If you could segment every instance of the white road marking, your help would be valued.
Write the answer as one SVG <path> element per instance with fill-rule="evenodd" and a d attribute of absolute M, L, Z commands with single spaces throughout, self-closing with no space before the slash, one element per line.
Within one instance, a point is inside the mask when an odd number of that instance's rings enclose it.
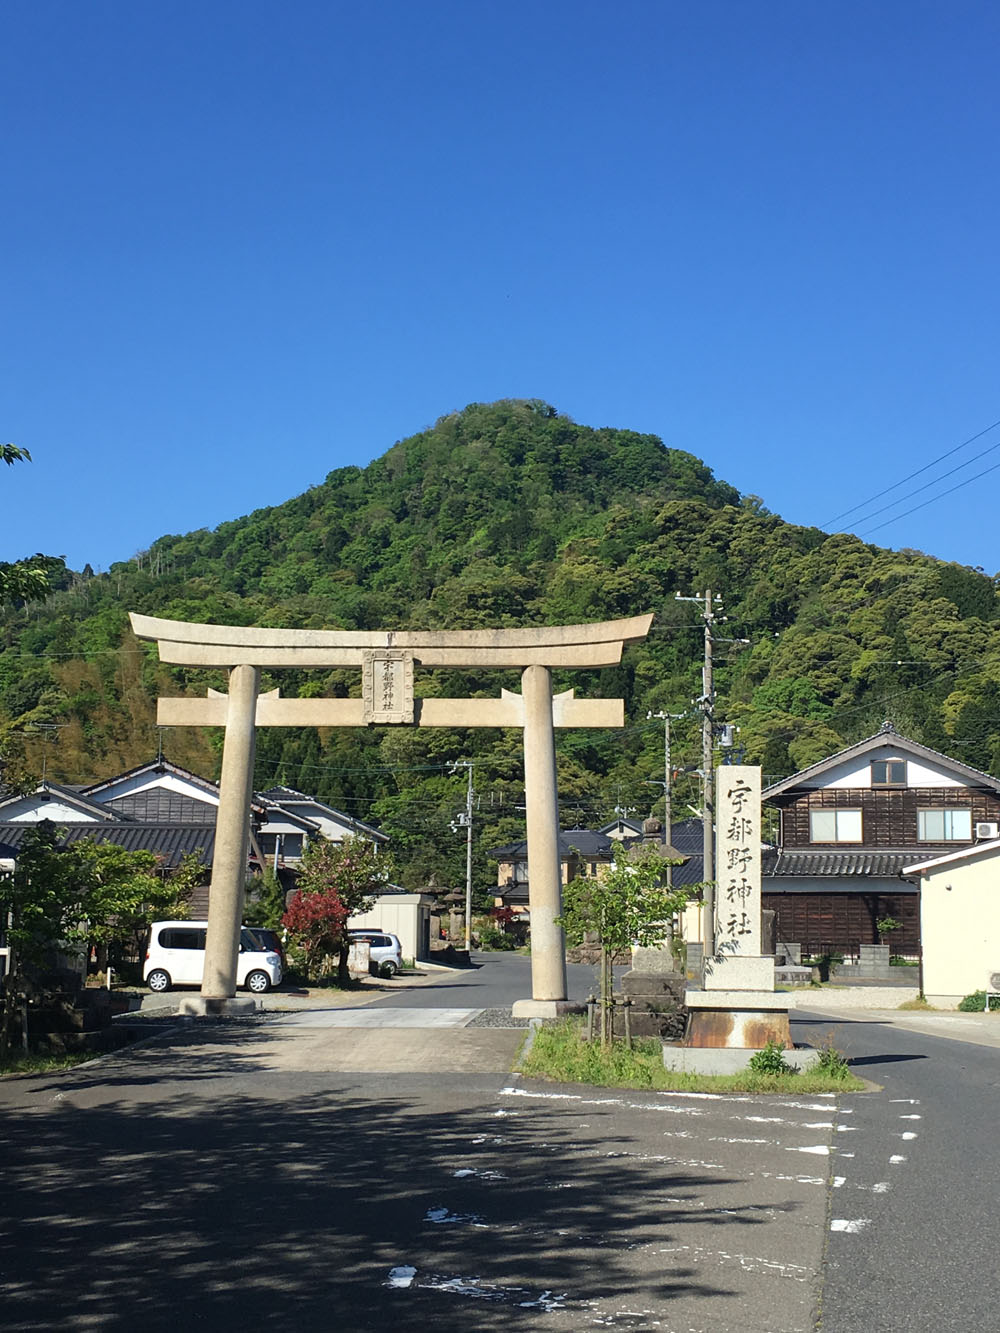
<path fill-rule="evenodd" d="M 383 1008 L 366 1007 L 311 1011 L 282 1015 L 272 1021 L 278 1026 L 294 1028 L 414 1028 L 423 1029 L 465 1027 L 481 1010 L 464 1008 L 429 1008 L 425 1009 Z"/>
<path fill-rule="evenodd" d="M 385 1285 L 396 1288 L 408 1288 L 412 1283 L 417 1271 L 414 1267 L 407 1265 L 401 1265 L 390 1270 L 387 1281 Z"/>
<path fill-rule="evenodd" d="M 906 1141 L 916 1139 L 918 1136 L 916 1132 L 912 1131 L 904 1131 L 897 1136 Z"/>
<path fill-rule="evenodd" d="M 861 1219 L 832 1219 L 830 1228 L 832 1232 L 841 1232 L 853 1234 L 857 1234 L 870 1224 L 871 1219 L 859 1218 Z"/>
<path fill-rule="evenodd" d="M 793 1147 L 786 1150 L 790 1151 L 816 1155 L 829 1155 L 832 1149 L 827 1145 L 814 1145 L 810 1146 Z"/>
<path fill-rule="evenodd" d="M 899 1119 L 910 1120 L 921 1120 L 922 1116 L 918 1114 L 911 1114 L 904 1114 L 900 1115 Z"/>
<path fill-rule="evenodd" d="M 473 1225 L 482 1223 L 482 1216 L 473 1214 L 460 1214 L 452 1213 L 447 1207 L 428 1208 L 423 1220 L 438 1224 L 456 1224 Z"/>
<path fill-rule="evenodd" d="M 907 1161 L 907 1157 L 902 1155 L 892 1155 L 889 1160 L 890 1164 L 900 1164 Z"/>

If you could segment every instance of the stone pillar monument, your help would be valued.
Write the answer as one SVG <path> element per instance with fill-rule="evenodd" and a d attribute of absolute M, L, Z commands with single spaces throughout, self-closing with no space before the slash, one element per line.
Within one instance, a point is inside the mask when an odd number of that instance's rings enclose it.
<path fill-rule="evenodd" d="M 703 989 L 687 989 L 688 1025 L 681 1051 L 665 1051 L 665 1061 L 674 1068 L 722 1073 L 746 1065 L 751 1054 L 771 1041 L 792 1048 L 788 1014 L 795 1000 L 774 990 L 774 957 L 761 955 L 761 772 L 758 766 L 728 765 L 717 769 L 716 891 L 715 954 L 705 957 Z"/>

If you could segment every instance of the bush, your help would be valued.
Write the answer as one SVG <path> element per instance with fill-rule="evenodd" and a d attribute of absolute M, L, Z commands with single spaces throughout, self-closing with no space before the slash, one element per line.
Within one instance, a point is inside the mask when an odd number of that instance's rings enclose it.
<path fill-rule="evenodd" d="M 518 947 L 516 939 L 511 935 L 493 925 L 484 925 L 478 932 L 480 949 L 487 951 L 513 951 Z"/>
<path fill-rule="evenodd" d="M 845 1055 L 830 1044 L 820 1048 L 819 1058 L 812 1072 L 822 1073 L 835 1080 L 845 1080 L 851 1077 L 849 1065 Z"/>
<path fill-rule="evenodd" d="M 748 1067 L 754 1074 L 786 1074 L 796 1072 L 787 1063 L 784 1058 L 784 1043 L 769 1041 L 764 1048 L 754 1054 L 750 1059 Z"/>
<path fill-rule="evenodd" d="M 963 998 L 958 1006 L 959 1010 L 965 1012 L 984 1012 L 986 1008 L 986 990 L 978 990 Z M 995 1010 L 1000 1009 L 1000 995 L 990 993 L 989 1010 Z"/>

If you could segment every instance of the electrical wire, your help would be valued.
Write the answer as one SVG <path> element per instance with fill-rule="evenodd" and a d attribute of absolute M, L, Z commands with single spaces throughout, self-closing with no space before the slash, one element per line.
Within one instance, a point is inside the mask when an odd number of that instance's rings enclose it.
<path fill-rule="evenodd" d="M 927 464 L 904 477 L 899 481 L 826 521 L 820 526 L 828 528 L 841 519 L 862 509 L 935 466 L 963 448 L 1000 426 L 1000 419 L 947 451 Z M 947 472 L 944 476 L 951 475 Z"/>
<path fill-rule="evenodd" d="M 870 528 L 865 529 L 856 535 L 862 537 L 879 530 L 906 517 L 987 475 L 1000 469 L 1000 462 L 942 492 L 892 518 Z"/>

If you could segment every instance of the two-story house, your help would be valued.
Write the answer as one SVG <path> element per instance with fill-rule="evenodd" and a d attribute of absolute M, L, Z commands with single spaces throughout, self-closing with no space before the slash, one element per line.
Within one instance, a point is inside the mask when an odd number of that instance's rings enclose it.
<path fill-rule="evenodd" d="M 778 940 L 799 942 L 807 952 L 838 951 L 855 954 L 860 944 L 879 943 L 878 921 L 891 916 L 902 925 L 885 940 L 896 954 L 916 955 L 920 947 L 918 887 L 913 881 L 900 878 L 904 868 L 997 836 L 1000 825 L 1000 781 L 903 736 L 887 721 L 878 733 L 764 789 L 761 800 L 779 810 L 780 828 L 777 849 L 765 855 L 762 880 L 763 906 L 776 912 Z"/>

